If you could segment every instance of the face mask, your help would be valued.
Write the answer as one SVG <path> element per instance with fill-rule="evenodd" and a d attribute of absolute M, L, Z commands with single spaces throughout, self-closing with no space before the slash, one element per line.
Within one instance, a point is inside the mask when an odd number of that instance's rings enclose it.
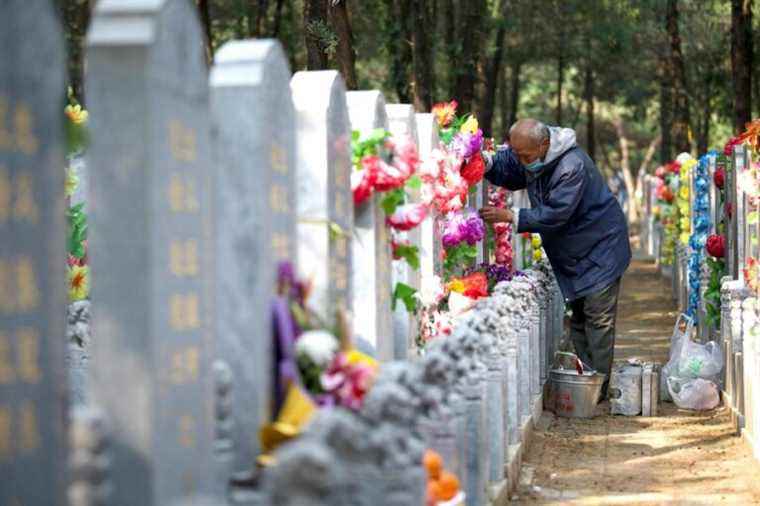
<path fill-rule="evenodd" d="M 539 159 L 538 159 L 533 162 L 527 165 L 525 165 L 525 169 L 530 172 L 534 173 L 539 171 L 544 167 L 544 163 Z"/>

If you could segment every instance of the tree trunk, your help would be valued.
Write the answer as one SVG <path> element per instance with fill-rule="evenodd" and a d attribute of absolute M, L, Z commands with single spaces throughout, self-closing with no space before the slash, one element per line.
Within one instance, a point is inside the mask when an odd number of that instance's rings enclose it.
<path fill-rule="evenodd" d="M 671 161 L 673 157 L 672 152 L 671 134 L 672 106 L 673 105 L 669 66 L 666 62 L 660 66 L 660 134 L 661 138 L 660 149 L 660 163 L 665 164 Z"/>
<path fill-rule="evenodd" d="M 454 95 L 458 101 L 462 112 L 472 112 L 474 104 L 478 57 L 481 45 L 483 14 L 486 10 L 486 0 L 469 0 L 474 5 L 468 5 L 462 12 L 462 33 L 466 35 L 460 39 L 462 50 L 459 64 Z"/>
<path fill-rule="evenodd" d="M 412 20 L 415 27 L 412 32 L 414 83 L 414 105 L 417 110 L 423 112 L 430 111 L 433 104 L 433 68 L 434 62 L 431 35 L 428 30 L 422 29 L 430 22 L 430 9 L 428 4 L 431 0 L 414 0 L 412 4 Z"/>
<path fill-rule="evenodd" d="M 85 53 L 83 47 L 90 19 L 91 7 L 91 1 L 74 2 L 70 1 L 62 1 L 62 18 L 64 26 L 68 51 L 67 63 L 68 67 L 69 82 L 75 97 L 84 104 L 84 88 L 83 84 Z"/>
<path fill-rule="evenodd" d="M 613 123 L 619 138 L 621 158 L 621 169 L 623 173 L 624 182 L 628 196 L 628 215 L 629 223 L 634 225 L 638 220 L 638 203 L 635 198 L 635 193 L 636 185 L 631 171 L 629 154 L 628 141 L 621 118 L 616 118 Z"/>
<path fill-rule="evenodd" d="M 691 146 L 689 132 L 690 121 L 688 92 L 684 60 L 681 48 L 681 42 L 678 23 L 678 0 L 668 0 L 666 19 L 666 26 L 670 41 L 670 63 L 674 96 L 674 104 L 672 128 L 672 139 L 675 149 L 680 152 L 691 152 Z"/>
<path fill-rule="evenodd" d="M 338 66 L 343 77 L 348 90 L 354 90 L 358 89 L 358 81 L 355 66 L 356 56 L 350 19 L 347 7 L 347 0 L 343 0 L 330 8 L 330 17 L 332 25 L 338 37 L 338 44 L 336 55 Z"/>
<path fill-rule="evenodd" d="M 256 33 L 258 37 L 265 37 L 268 33 L 266 28 L 268 10 L 269 6 L 269 0 L 258 0 L 258 6 L 256 18 Z"/>
<path fill-rule="evenodd" d="M 284 0 L 277 0 L 275 10 L 273 32 L 273 37 L 277 39 L 280 35 L 282 16 Z"/>
<path fill-rule="evenodd" d="M 211 64 L 214 52 L 209 6 L 209 0 L 197 0 L 202 24 L 205 37 L 205 45 L 207 62 Z"/>
<path fill-rule="evenodd" d="M 585 82 L 586 116 L 587 138 L 587 151 L 591 159 L 595 161 L 595 155 L 596 149 L 595 142 L 595 121 L 594 98 L 594 79 L 593 70 L 590 62 L 587 62 L 585 73 Z"/>
<path fill-rule="evenodd" d="M 731 0 L 732 12 L 731 45 L 731 58 L 734 93 L 734 127 L 737 134 L 745 129 L 745 124 L 751 121 L 753 47 L 752 34 L 752 22 L 751 18 L 752 0 Z"/>
<path fill-rule="evenodd" d="M 321 38 L 321 30 L 327 26 L 327 0 L 304 0 L 304 30 L 305 42 L 307 53 L 307 70 L 323 70 L 327 68 L 328 62 L 328 58 L 324 46 L 324 42 Z"/>
<path fill-rule="evenodd" d="M 484 91 L 482 105 L 479 116 L 481 128 L 486 136 L 492 136 L 492 129 L 495 110 L 496 95 L 500 71 L 502 64 L 505 47 L 506 35 L 506 26 L 501 22 L 495 36 L 494 53 L 486 62 Z M 507 0 L 500 0 L 498 6 L 498 16 L 503 19 L 506 19 L 508 14 L 508 4 Z"/>
<path fill-rule="evenodd" d="M 515 124 L 517 120 L 519 108 L 521 81 L 520 83 L 521 63 L 519 60 L 513 63 L 511 69 L 511 89 L 510 112 L 509 120 L 506 128 L 508 128 Z"/>
<path fill-rule="evenodd" d="M 460 60 L 460 51 L 459 47 L 460 41 L 457 35 L 457 29 L 458 27 L 454 0 L 442 0 L 442 7 L 439 11 L 442 18 L 442 29 L 445 51 L 448 63 L 448 82 L 446 87 L 450 99 L 456 93 L 456 84 L 459 71 L 458 65 Z"/>
<path fill-rule="evenodd" d="M 711 101 L 709 98 L 703 101 L 703 109 L 699 129 L 697 141 L 697 149 L 698 153 L 707 153 L 709 146 L 710 122 L 712 109 L 711 105 Z M 707 97 L 710 97 L 709 92 L 709 86 Z"/>
<path fill-rule="evenodd" d="M 598 137 L 595 142 L 600 148 L 604 162 L 602 166 L 597 165 L 597 169 L 598 167 L 607 180 L 613 175 L 612 170 L 613 165 L 607 148 L 606 144 L 598 142 Z"/>
<path fill-rule="evenodd" d="M 657 147 L 661 141 L 661 136 L 656 136 L 650 143 L 648 147 L 638 172 L 640 174 L 647 173 L 649 165 L 654 157 Z"/>
<path fill-rule="evenodd" d="M 400 103 L 411 103 L 411 90 L 410 86 L 411 78 L 410 71 L 413 65 L 413 57 L 411 45 L 411 35 L 409 27 L 411 13 L 410 8 L 410 0 L 386 0 L 390 17 L 387 21 L 388 25 L 386 42 L 388 52 L 391 56 L 390 74 L 391 86 L 395 89 Z"/>
<path fill-rule="evenodd" d="M 501 70 L 501 78 L 499 84 L 499 103 L 500 119 L 499 134 L 494 136 L 498 144 L 505 138 L 509 124 L 510 115 L 509 94 L 509 80 L 507 75 L 507 71 L 509 67 L 505 65 Z"/>

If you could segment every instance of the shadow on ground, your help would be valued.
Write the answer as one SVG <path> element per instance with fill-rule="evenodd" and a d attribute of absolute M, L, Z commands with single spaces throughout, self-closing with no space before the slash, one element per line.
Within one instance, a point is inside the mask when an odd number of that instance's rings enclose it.
<path fill-rule="evenodd" d="M 519 487 L 513 498 L 513 504 L 628 505 L 669 505 L 760 504 L 760 465 L 752 457 L 748 448 L 735 434 L 727 411 L 722 409 L 706 413 L 697 413 L 681 410 L 668 403 L 660 404 L 660 416 L 651 418 L 610 416 L 608 404 L 598 406 L 598 416 L 590 420 L 556 418 L 550 412 L 544 415 L 525 460 Z M 617 326 L 616 361 L 634 357 L 663 363 L 667 360 L 669 338 L 677 315 L 670 294 L 670 287 L 657 273 L 652 262 L 636 260 L 623 280 Z"/>

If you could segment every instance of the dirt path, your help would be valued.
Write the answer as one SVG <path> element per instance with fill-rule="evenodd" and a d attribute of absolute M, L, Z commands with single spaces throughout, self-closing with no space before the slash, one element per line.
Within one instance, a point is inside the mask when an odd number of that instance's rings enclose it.
<path fill-rule="evenodd" d="M 671 505 L 760 504 L 760 466 L 740 439 L 735 437 L 726 411 L 721 409 L 708 415 L 679 410 L 669 403 L 660 404 L 660 416 L 655 418 L 609 416 L 607 403 L 598 406 L 602 415 L 590 420 L 559 419 L 545 413 L 526 458 L 519 488 L 513 499 L 516 504 L 614 505 L 622 504 Z M 676 316 L 668 287 L 649 262 L 636 261 L 623 281 L 619 311 L 616 359 L 635 357 L 665 361 L 668 351 L 668 340 Z"/>

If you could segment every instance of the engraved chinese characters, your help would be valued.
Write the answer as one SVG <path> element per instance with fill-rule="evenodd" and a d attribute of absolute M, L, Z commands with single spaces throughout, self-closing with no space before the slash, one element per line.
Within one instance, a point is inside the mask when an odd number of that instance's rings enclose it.
<path fill-rule="evenodd" d="M 64 64 L 62 37 L 50 3 L 45 0 L 10 0 L 3 3 L 3 13 L 0 17 L 0 191 L 0 367 L 0 477 L 0 505 L 64 504 L 65 435 L 63 423 L 66 388 L 63 361 L 65 298 L 63 289 L 65 260 L 63 188 L 62 111 Z"/>
<path fill-rule="evenodd" d="M 336 71 L 297 72 L 291 81 L 292 97 L 296 111 L 298 138 L 297 154 L 298 224 L 298 261 L 300 274 L 313 283 L 311 304 L 322 317 L 332 319 L 334 310 L 341 307 L 351 309 L 350 269 L 351 261 L 351 237 L 353 225 L 353 210 L 350 186 L 350 129 L 343 80 Z"/>
<path fill-rule="evenodd" d="M 353 246 L 353 255 L 352 281 L 355 314 L 354 327 L 356 334 L 366 339 L 376 348 L 378 357 L 383 360 L 393 360 L 391 293 L 392 293 L 390 231 L 384 223 L 384 214 L 379 204 L 380 195 L 376 195 L 359 207 L 355 208 L 355 238 Z M 384 98 L 379 91 L 358 91 L 347 93 L 347 101 L 353 131 L 359 131 L 362 138 L 368 137 L 376 129 L 387 129 L 387 121 Z"/>
<path fill-rule="evenodd" d="M 295 262 L 295 199 L 293 186 L 294 158 L 294 114 L 289 90 L 290 72 L 286 58 L 278 42 L 271 41 L 236 41 L 228 43 L 217 52 L 211 76 L 211 95 L 215 165 L 219 171 L 215 206 L 217 255 L 217 355 L 231 365 L 234 378 L 233 429 L 235 471 L 249 471 L 259 452 L 258 433 L 260 426 L 271 419 L 272 361 L 271 317 L 271 302 L 275 292 L 275 261 L 280 260 Z"/>
<path fill-rule="evenodd" d="M 214 464 L 211 457 L 213 405 L 211 362 L 213 323 L 213 221 L 210 198 L 213 187 L 208 140 L 208 85 L 201 32 L 193 4 L 186 0 L 127 1 L 101 1 L 95 9 L 89 36 L 87 89 L 92 118 L 92 141 L 88 162 L 98 172 L 91 182 L 92 230 L 90 240 L 93 276 L 99 278 L 93 296 L 93 364 L 95 400 L 107 415 L 112 449 L 112 503 L 156 505 L 190 501 L 211 492 Z"/>

